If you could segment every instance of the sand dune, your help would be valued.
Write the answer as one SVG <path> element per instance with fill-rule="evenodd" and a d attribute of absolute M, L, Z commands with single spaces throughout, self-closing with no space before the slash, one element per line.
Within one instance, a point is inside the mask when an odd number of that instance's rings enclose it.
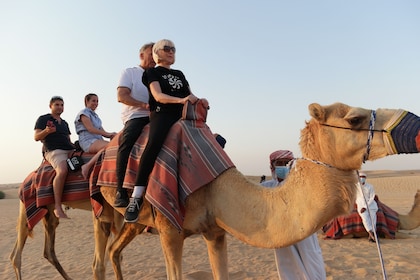
<path fill-rule="evenodd" d="M 376 244 L 370 243 L 364 238 L 356 239 L 324 240 L 321 231 L 318 235 L 323 254 L 328 279 L 384 279 L 381 262 Z M 93 260 L 94 242 L 91 212 L 72 209 L 67 213 L 72 219 L 62 221 L 57 230 L 56 253 L 64 268 L 73 279 L 92 279 L 91 265 Z M 384 270 L 388 279 L 420 279 L 420 229 L 404 232 L 404 239 L 380 239 L 380 249 L 384 265 Z M 123 271 L 126 279 L 166 279 L 164 260 L 158 236 L 151 234 L 141 234 L 123 251 Z M 368 171 L 368 181 L 373 184 L 380 200 L 400 213 L 407 213 L 412 207 L 414 195 L 420 187 L 420 171 Z M 229 277 L 234 280 L 259 279 L 277 279 L 273 250 L 250 247 L 228 235 Z M 0 244 L 1 260 L 0 279 L 15 279 L 15 275 L 9 259 L 16 237 L 16 220 L 18 215 L 19 203 L 17 195 L 17 184 L 2 184 L 0 189 L 6 193 L 6 198 L 0 201 Z M 43 257 L 43 226 L 40 222 L 35 228 L 35 235 L 33 239 L 28 239 L 23 252 L 22 265 L 23 279 L 62 279 L 58 272 Z M 186 240 L 184 248 L 183 267 L 184 279 L 195 280 L 213 279 L 204 242 L 200 236 L 196 235 Z M 115 279 L 109 262 L 106 273 L 107 279 Z M 251 179 L 258 181 L 259 177 L 251 177 Z"/>

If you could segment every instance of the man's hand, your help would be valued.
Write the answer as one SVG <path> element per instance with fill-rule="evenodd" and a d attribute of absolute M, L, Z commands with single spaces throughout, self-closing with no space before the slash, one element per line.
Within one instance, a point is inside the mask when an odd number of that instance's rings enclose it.
<path fill-rule="evenodd" d="M 48 121 L 45 129 L 48 135 L 49 134 L 56 132 L 56 127 L 52 121 Z"/>

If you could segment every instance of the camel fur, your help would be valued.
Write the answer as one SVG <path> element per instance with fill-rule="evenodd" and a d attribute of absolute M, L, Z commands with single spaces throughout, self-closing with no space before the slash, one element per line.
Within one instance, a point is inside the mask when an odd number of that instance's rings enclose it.
<path fill-rule="evenodd" d="M 182 254 L 183 240 L 193 234 L 202 234 L 206 242 L 214 279 L 228 279 L 226 232 L 249 245 L 265 248 L 277 248 L 291 245 L 318 231 L 325 223 L 337 216 L 349 213 L 353 206 L 355 199 L 357 176 L 356 171 L 360 169 L 366 154 L 368 160 L 379 159 L 389 154 L 381 132 L 377 132 L 370 142 L 370 152 L 367 156 L 367 131 L 371 117 L 371 110 L 353 107 L 339 103 L 327 106 L 323 106 L 314 103 L 309 106 L 311 118 L 301 132 L 300 148 L 303 158 L 297 159 L 283 187 L 270 189 L 251 182 L 235 168 L 228 169 L 213 181 L 190 195 L 187 199 L 185 219 L 182 232 L 178 232 L 175 228 L 161 213 L 157 212 L 155 219 L 151 219 L 151 211 L 148 205 L 143 206 L 139 221 L 142 226 L 134 224 L 126 224 L 110 248 L 110 254 L 117 279 L 122 279 L 120 264 L 122 250 L 141 230 L 145 225 L 154 227 L 158 231 L 166 263 L 167 279 L 182 279 Z M 377 109 L 375 129 L 384 129 L 397 110 L 389 109 Z M 112 203 L 115 196 L 115 188 L 102 186 L 101 191 L 106 201 Z M 118 212 L 122 213 L 126 210 L 119 207 Z M 336 127 L 323 125 L 328 124 Z"/>

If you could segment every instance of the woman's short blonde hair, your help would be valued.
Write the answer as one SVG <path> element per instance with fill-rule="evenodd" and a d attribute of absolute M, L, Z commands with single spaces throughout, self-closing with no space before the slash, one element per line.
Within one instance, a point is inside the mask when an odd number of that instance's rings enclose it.
<path fill-rule="evenodd" d="M 157 65 L 160 61 L 160 58 L 158 54 L 158 51 L 163 49 L 165 45 L 166 46 L 175 47 L 174 43 L 170 40 L 166 39 L 164 39 L 157 41 L 153 46 L 152 52 L 153 58 L 153 59 Z"/>

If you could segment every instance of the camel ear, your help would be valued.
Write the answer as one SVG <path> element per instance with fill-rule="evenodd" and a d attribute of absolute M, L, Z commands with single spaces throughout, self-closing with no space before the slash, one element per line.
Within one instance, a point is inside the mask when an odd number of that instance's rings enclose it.
<path fill-rule="evenodd" d="M 321 122 L 325 121 L 325 111 L 324 107 L 320 105 L 317 103 L 313 103 L 308 106 L 309 112 L 311 116 L 312 117 L 318 121 Z"/>

